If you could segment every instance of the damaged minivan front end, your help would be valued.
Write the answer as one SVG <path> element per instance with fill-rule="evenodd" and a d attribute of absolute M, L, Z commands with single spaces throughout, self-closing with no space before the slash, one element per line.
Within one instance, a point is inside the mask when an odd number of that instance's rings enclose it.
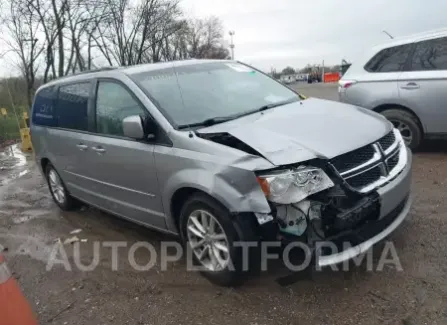
<path fill-rule="evenodd" d="M 396 129 L 392 129 L 384 136 L 369 144 L 329 159 L 324 159 L 315 157 L 298 163 L 279 166 L 267 170 L 255 171 L 256 179 L 270 207 L 270 213 L 254 213 L 261 228 L 267 229 L 275 238 L 279 238 L 285 242 L 302 241 L 315 253 L 316 262 L 319 267 L 337 264 L 348 260 L 363 253 L 393 232 L 407 217 L 411 203 L 409 195 L 411 179 L 411 153 L 406 147 L 400 134 Z M 241 150 L 253 155 L 264 155 L 233 136 L 212 133 L 200 136 L 215 142 Z M 334 251 L 317 251 L 316 248 L 320 242 L 330 242 L 341 249 Z"/>

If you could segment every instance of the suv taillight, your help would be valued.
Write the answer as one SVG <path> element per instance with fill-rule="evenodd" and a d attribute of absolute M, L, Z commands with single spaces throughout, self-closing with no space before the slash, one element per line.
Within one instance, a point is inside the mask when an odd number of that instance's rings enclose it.
<path fill-rule="evenodd" d="M 344 89 L 346 89 L 350 87 L 356 83 L 358 82 L 354 80 L 340 80 L 339 82 L 339 86 Z"/>

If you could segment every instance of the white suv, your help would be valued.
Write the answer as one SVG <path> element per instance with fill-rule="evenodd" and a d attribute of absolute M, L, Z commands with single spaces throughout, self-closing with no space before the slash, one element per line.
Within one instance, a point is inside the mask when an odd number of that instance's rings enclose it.
<path fill-rule="evenodd" d="M 443 29 L 394 40 L 375 47 L 366 52 L 362 59 L 354 63 L 339 82 L 339 97 L 341 101 L 368 108 L 381 113 L 388 118 L 401 133 L 406 143 L 412 148 L 416 148 L 423 138 L 447 137 L 447 29 Z"/>

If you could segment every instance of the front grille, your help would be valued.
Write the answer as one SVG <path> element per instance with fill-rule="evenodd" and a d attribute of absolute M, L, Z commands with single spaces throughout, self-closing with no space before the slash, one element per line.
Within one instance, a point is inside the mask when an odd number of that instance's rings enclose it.
<path fill-rule="evenodd" d="M 368 145 L 347 153 L 334 158 L 331 162 L 336 169 L 337 169 L 339 173 L 342 173 L 349 170 L 354 168 L 372 159 L 375 153 L 374 148 L 370 145 Z"/>
<path fill-rule="evenodd" d="M 378 180 L 382 175 L 382 170 L 380 166 L 381 165 L 379 165 L 355 176 L 346 179 L 346 182 L 351 186 L 355 188 L 361 188 L 367 186 L 372 183 Z"/>
<path fill-rule="evenodd" d="M 330 163 L 336 170 L 341 178 L 353 189 L 363 193 L 367 193 L 388 180 L 390 171 L 394 169 L 399 165 L 400 153 L 400 141 L 395 132 L 399 132 L 395 130 L 381 138 L 376 142 L 331 159 Z M 388 150 L 393 147 L 397 150 Z M 403 168 L 404 164 L 400 167 Z"/>
<path fill-rule="evenodd" d="M 387 163 L 389 171 L 390 171 L 396 167 L 399 161 L 399 152 L 396 153 L 396 154 L 387 160 Z"/>
<path fill-rule="evenodd" d="M 389 147 L 390 149 L 391 145 L 396 141 L 395 136 L 393 130 L 386 135 L 380 139 L 378 141 L 383 151 L 386 151 Z"/>

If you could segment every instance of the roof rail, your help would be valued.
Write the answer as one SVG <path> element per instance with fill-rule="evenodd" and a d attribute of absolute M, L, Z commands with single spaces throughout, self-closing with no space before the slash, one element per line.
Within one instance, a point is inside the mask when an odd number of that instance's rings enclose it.
<path fill-rule="evenodd" d="M 104 67 L 96 69 L 82 71 L 75 73 L 71 75 L 66 75 L 69 76 L 75 76 L 83 74 L 93 73 L 97 72 L 113 70 L 118 69 L 118 67 Z"/>
<path fill-rule="evenodd" d="M 80 75 L 81 75 L 98 72 L 105 71 L 115 70 L 119 68 L 117 67 L 105 67 L 101 68 L 95 69 L 90 70 L 80 71 L 73 74 L 66 75 L 52 80 L 49 82 L 64 80 L 68 78 L 74 77 Z"/>

